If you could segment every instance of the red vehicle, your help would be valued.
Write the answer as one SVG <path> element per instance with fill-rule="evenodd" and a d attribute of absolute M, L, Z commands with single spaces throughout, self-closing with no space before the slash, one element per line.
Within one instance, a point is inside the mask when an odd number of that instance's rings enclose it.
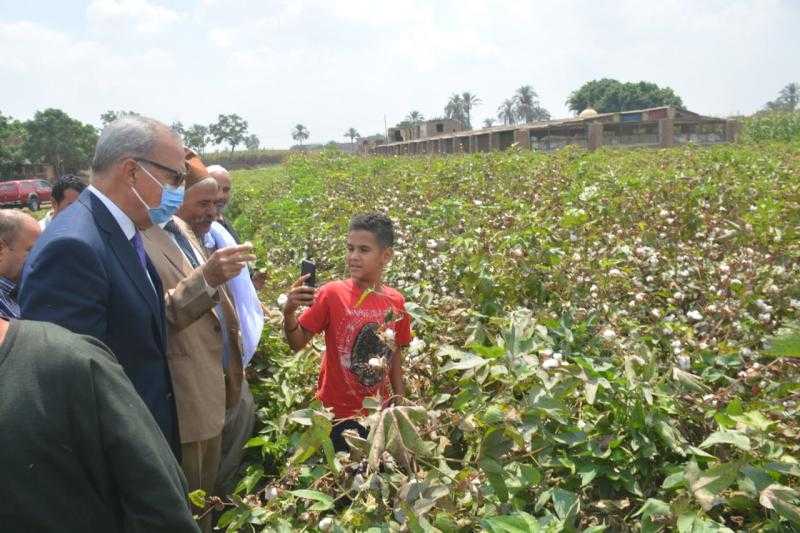
<path fill-rule="evenodd" d="M 51 187 L 47 180 L 40 179 L 29 179 L 23 180 L 0 182 L 0 206 L 4 207 L 11 206 L 26 206 L 33 211 L 38 210 L 42 203 L 50 202 L 51 198 Z"/>

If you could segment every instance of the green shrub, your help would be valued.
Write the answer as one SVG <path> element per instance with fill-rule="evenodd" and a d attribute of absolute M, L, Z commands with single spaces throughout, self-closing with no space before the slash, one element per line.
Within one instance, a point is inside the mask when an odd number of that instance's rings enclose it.
<path fill-rule="evenodd" d="M 797 358 L 776 356 L 766 348 L 772 335 L 800 314 L 800 162 L 795 145 L 774 143 L 644 150 L 563 150 L 551 155 L 520 151 L 441 157 L 357 157 L 336 153 L 292 156 L 282 167 L 236 173 L 233 215 L 237 228 L 253 241 L 269 278 L 262 296 L 272 309 L 253 383 L 261 408 L 259 434 L 253 441 L 248 471 L 219 524 L 231 530 L 346 530 L 475 531 L 792 531 L 800 527 L 798 506 L 800 369 Z M 280 337 L 280 314 L 272 303 L 299 274 L 299 259 L 310 250 L 322 281 L 344 277 L 344 235 L 352 213 L 384 209 L 397 223 L 398 243 L 386 281 L 406 294 L 416 336 L 426 344 L 406 356 L 407 407 L 381 410 L 371 404 L 371 436 L 366 442 L 353 439 L 351 456 L 335 458 L 325 451 L 330 415 L 312 400 L 323 340 L 294 356 Z"/>

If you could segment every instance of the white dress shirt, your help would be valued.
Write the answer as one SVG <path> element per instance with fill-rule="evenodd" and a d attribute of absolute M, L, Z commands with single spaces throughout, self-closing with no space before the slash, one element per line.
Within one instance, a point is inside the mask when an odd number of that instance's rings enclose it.
<path fill-rule="evenodd" d="M 90 185 L 86 188 L 93 194 L 105 205 L 129 242 L 136 235 L 137 229 L 133 221 L 109 198 L 103 193 L 92 185 Z M 154 285 L 148 269 L 144 270 L 151 285 L 155 292 L 155 285 Z"/>

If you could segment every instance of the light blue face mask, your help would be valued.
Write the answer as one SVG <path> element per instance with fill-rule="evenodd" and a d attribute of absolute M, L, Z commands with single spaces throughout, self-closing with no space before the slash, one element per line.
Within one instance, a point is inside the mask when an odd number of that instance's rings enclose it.
<path fill-rule="evenodd" d="M 163 185 L 148 171 L 139 163 L 139 167 L 162 188 L 162 195 L 158 207 L 150 208 L 134 188 L 133 190 L 141 202 L 147 207 L 150 220 L 156 225 L 168 222 L 182 204 L 185 190 L 183 185 L 176 187 L 172 185 Z"/>

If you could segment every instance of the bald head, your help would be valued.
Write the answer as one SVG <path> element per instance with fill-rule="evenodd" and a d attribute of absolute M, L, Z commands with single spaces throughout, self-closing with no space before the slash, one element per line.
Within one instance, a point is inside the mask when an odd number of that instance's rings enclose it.
<path fill-rule="evenodd" d="M 223 167 L 219 165 L 212 165 L 207 168 L 209 175 L 215 179 L 219 187 L 217 198 L 217 206 L 220 212 L 226 208 L 230 200 L 231 195 L 232 183 L 229 172 Z"/>
<path fill-rule="evenodd" d="M 41 232 L 38 222 L 32 217 L 18 210 L 5 210 L 0 210 L 0 275 L 14 282 L 18 282 L 22 268 L 29 252 L 35 243 Z"/>

